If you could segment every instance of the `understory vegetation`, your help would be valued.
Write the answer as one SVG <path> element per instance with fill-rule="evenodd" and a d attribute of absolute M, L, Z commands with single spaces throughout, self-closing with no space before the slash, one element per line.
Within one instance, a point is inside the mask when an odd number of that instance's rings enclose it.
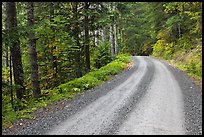
<path fill-rule="evenodd" d="M 194 78 L 199 81 L 200 85 L 202 78 L 202 3 L 197 2 L 195 3 L 188 3 L 177 2 L 173 3 L 164 4 L 165 8 L 163 13 L 166 18 L 163 22 L 163 26 L 158 32 L 157 36 L 157 40 L 155 44 L 153 44 L 153 51 L 152 56 L 159 57 L 159 58 L 167 60 L 174 65 L 179 68 L 187 72 L 188 75 Z"/>
<path fill-rule="evenodd" d="M 60 85 L 51 90 L 52 89 L 46 90 L 42 90 L 42 94 L 38 99 L 32 98 L 32 96 L 26 99 L 20 100 L 14 104 L 20 108 L 18 111 L 14 111 L 10 102 L 9 96 L 4 96 L 3 98 L 2 119 L 3 127 L 8 127 L 12 125 L 12 123 L 19 119 L 25 118 L 32 119 L 33 117 L 32 112 L 42 107 L 46 107 L 46 106 L 55 102 L 56 101 L 63 99 L 70 99 L 74 98 L 77 94 L 78 93 L 83 92 L 87 90 L 89 90 L 110 79 L 112 75 L 118 74 L 126 68 L 128 63 L 131 61 L 130 55 L 124 54 L 120 54 L 114 58 L 117 58 L 113 61 L 104 66 L 99 69 L 96 69 L 79 78 L 77 78 L 66 83 Z"/>

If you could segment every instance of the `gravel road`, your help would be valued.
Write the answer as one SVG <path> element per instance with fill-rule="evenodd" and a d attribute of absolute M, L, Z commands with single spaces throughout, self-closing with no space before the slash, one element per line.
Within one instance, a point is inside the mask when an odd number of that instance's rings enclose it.
<path fill-rule="evenodd" d="M 19 127 L 12 131 L 7 129 L 2 130 L 4 134 L 34 134 L 57 135 L 106 135 L 110 134 L 135 135 L 169 135 L 202 134 L 202 91 L 181 71 L 173 67 L 164 61 L 144 56 L 132 57 L 134 63 L 133 68 L 113 77 L 113 79 L 108 81 L 92 90 L 80 94 L 71 101 L 65 103 L 67 104 L 63 108 L 49 113 L 46 117 L 42 117 L 31 123 L 24 126 Z"/>

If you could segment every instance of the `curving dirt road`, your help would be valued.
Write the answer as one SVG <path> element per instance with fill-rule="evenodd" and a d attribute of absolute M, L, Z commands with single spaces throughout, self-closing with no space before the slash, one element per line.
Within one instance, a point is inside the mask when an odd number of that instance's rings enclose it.
<path fill-rule="evenodd" d="M 101 97 L 84 108 L 80 111 L 52 129 L 45 134 L 116 134 L 130 134 L 134 135 L 139 134 L 185 134 L 184 103 L 181 89 L 178 84 L 178 83 L 173 75 L 163 63 L 157 60 L 147 57 L 135 57 L 134 60 L 135 63 L 139 63 L 138 69 L 125 81 L 120 85 L 116 87 L 111 90 L 105 95 Z"/>
<path fill-rule="evenodd" d="M 60 135 L 86 135 L 95 134 L 106 135 L 110 134 L 135 135 L 139 135 L 143 134 L 148 135 L 161 135 L 166 134 L 171 135 L 198 134 L 202 134 L 202 93 L 188 77 L 181 71 L 172 67 L 165 62 L 150 57 L 138 56 L 136 57 L 132 57 L 134 64 L 133 68 L 115 77 L 114 80 L 108 82 L 90 92 L 86 92 L 71 102 L 68 106 L 61 110 L 54 112 L 43 119 L 39 119 L 36 123 L 29 125 L 29 128 L 20 129 L 12 134 L 37 134 Z"/>

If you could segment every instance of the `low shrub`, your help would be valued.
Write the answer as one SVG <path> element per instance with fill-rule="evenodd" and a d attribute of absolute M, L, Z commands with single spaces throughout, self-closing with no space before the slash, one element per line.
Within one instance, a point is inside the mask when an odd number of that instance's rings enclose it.
<path fill-rule="evenodd" d="M 58 93 L 70 92 L 73 91 L 77 92 L 89 89 L 94 87 L 98 85 L 103 81 L 107 80 L 109 76 L 116 74 L 122 71 L 125 67 L 128 62 L 130 62 L 130 56 L 129 56 L 125 54 L 122 54 L 118 55 L 116 60 L 114 61 L 113 61 L 105 66 L 104 66 L 99 69 L 88 73 L 82 77 L 80 78 L 75 79 L 64 84 L 59 85 L 56 89 L 57 89 Z"/>

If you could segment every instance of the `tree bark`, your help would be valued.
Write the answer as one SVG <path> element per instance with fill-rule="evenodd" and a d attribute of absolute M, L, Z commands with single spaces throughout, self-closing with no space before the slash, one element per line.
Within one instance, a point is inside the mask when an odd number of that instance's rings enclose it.
<path fill-rule="evenodd" d="M 6 69 L 9 65 L 9 54 L 8 56 L 9 48 L 8 50 L 9 46 L 9 40 L 10 39 L 6 38 L 5 45 L 5 67 Z M 5 23 L 4 24 L 6 32 L 8 30 L 7 17 L 6 15 L 5 19 Z"/>
<path fill-rule="evenodd" d="M 85 2 L 85 8 L 84 6 L 85 14 L 84 22 L 85 36 L 85 51 L 86 65 L 86 71 L 89 72 L 90 70 L 90 58 L 89 43 L 89 26 L 88 28 L 89 25 L 88 12 L 87 12 L 89 8 L 89 3 L 87 2 Z"/>
<path fill-rule="evenodd" d="M 116 27 L 116 23 L 114 23 L 114 43 L 115 49 L 114 47 L 116 56 L 118 54 L 118 50 L 117 47 L 118 49 L 117 38 L 117 34 Z"/>
<path fill-rule="evenodd" d="M 79 38 L 80 30 L 79 30 L 78 15 L 78 3 L 74 2 L 73 3 L 72 7 L 73 6 L 72 8 L 74 9 L 72 9 L 74 14 L 74 20 L 76 21 L 74 25 L 74 31 L 73 29 L 74 39 L 75 37 L 77 47 L 79 47 L 80 49 L 81 50 L 80 39 Z M 81 51 L 79 51 L 77 51 L 76 60 L 77 66 L 76 77 L 80 77 L 82 76 L 81 63 L 80 64 L 81 60 Z"/>
<path fill-rule="evenodd" d="M 6 49 L 5 54 L 5 58 L 6 58 L 5 63 L 5 67 L 6 69 L 9 65 L 8 60 L 9 62 L 8 57 L 8 48 L 6 44 L 5 46 L 6 47 L 5 51 Z"/>
<path fill-rule="evenodd" d="M 52 55 L 52 69 L 54 70 L 53 75 L 54 83 L 53 87 L 56 87 L 58 84 L 59 83 L 57 74 L 58 74 L 57 62 L 57 58 L 54 54 L 53 56 L 53 52 L 56 48 L 56 45 L 54 45 L 51 50 L 52 51 L 51 55 L 52 53 L 51 57 Z M 52 2 L 50 2 L 50 22 L 54 22 L 52 21 L 54 14 L 54 3 Z M 52 25 L 51 28 L 54 33 L 54 29 Z M 52 40 L 55 40 L 55 37 L 53 36 Z"/>
<path fill-rule="evenodd" d="M 113 34 L 113 28 L 111 23 L 110 25 L 110 46 L 112 57 L 114 54 L 114 47 Z"/>
<path fill-rule="evenodd" d="M 114 37 L 114 52 L 117 56 L 118 52 L 118 48 L 117 50 L 118 47 L 117 40 L 117 32 L 116 23 L 116 19 L 115 15 L 113 19 L 113 23 Z M 116 10 L 116 6 L 114 2 L 113 6 L 113 10 Z"/>
<path fill-rule="evenodd" d="M 30 61 L 31 73 L 32 80 L 33 96 L 35 97 L 39 97 L 40 95 L 40 84 L 38 80 L 38 69 L 37 58 L 36 45 L 36 41 L 34 32 L 32 32 L 32 29 L 29 33 L 29 40 L 28 44 L 30 57 Z M 34 26 L 34 3 L 32 2 L 28 2 L 28 27 L 30 27 L 30 28 Z"/>
<path fill-rule="evenodd" d="M 114 30 L 113 23 L 114 20 L 112 15 L 110 18 L 111 21 L 110 26 L 110 40 L 109 38 L 110 42 L 110 49 L 112 56 L 115 55 L 115 51 L 114 40 L 114 32 L 113 28 Z M 110 3 L 110 11 L 112 11 L 112 6 Z"/>
<path fill-rule="evenodd" d="M 13 33 L 9 35 L 10 41 L 10 49 L 12 61 L 13 68 L 14 74 L 14 82 L 17 87 L 16 88 L 16 95 L 18 99 L 22 99 L 25 91 L 24 85 L 24 76 L 21 57 L 20 45 L 19 36 L 17 30 L 17 22 L 16 11 L 16 7 L 15 2 L 6 2 L 6 9 L 7 21 L 8 29 L 10 29 L 10 33 L 11 32 Z"/>
<path fill-rule="evenodd" d="M 102 43 L 105 43 L 106 37 L 106 29 L 107 28 L 103 27 L 102 32 Z"/>
<path fill-rule="evenodd" d="M 93 31 L 95 32 L 94 36 L 95 40 L 94 39 L 95 43 L 95 46 L 98 46 L 98 37 L 99 33 L 98 35 L 98 30 Z"/>
<path fill-rule="evenodd" d="M 11 57 L 11 53 L 10 56 L 10 91 L 11 95 L 10 93 L 11 97 L 11 103 L 12 107 L 16 112 L 16 108 L 14 107 L 13 96 L 13 89 L 12 82 L 13 84 L 12 79 L 12 74 L 13 76 L 12 71 L 12 63 L 11 59 L 12 61 Z"/>

